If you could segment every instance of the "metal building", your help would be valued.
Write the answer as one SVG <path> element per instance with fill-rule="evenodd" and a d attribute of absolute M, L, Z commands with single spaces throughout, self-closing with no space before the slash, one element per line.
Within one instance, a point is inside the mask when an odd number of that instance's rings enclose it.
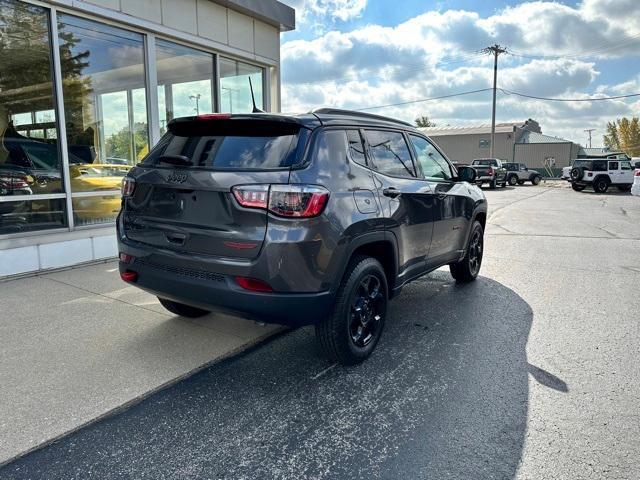
<path fill-rule="evenodd" d="M 559 170 L 564 166 L 570 165 L 571 160 L 576 158 L 580 146 L 569 140 L 542 134 L 540 126 L 536 121 L 530 119 L 524 122 L 504 123 L 496 123 L 494 156 L 505 161 L 523 163 L 532 168 L 542 169 L 547 165 L 552 165 L 555 170 Z M 454 162 L 460 164 L 467 164 L 476 158 L 485 158 L 490 155 L 491 125 L 482 125 L 470 127 L 432 127 L 420 129 L 431 138 L 445 153 Z"/>

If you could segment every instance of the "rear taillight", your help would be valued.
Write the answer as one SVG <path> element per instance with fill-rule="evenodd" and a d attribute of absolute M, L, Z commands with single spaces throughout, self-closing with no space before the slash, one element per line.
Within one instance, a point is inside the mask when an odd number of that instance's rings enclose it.
<path fill-rule="evenodd" d="M 640 169 L 636 169 L 638 170 L 635 170 L 635 172 L 634 176 L 639 177 L 640 177 Z"/>
<path fill-rule="evenodd" d="M 494 173 L 494 171 L 492 167 L 489 167 L 489 172 L 488 170 L 489 175 L 493 175 Z"/>
<path fill-rule="evenodd" d="M 309 185 L 246 185 L 233 187 L 232 191 L 239 204 L 243 207 L 265 209 L 278 216 L 298 218 L 310 218 L 320 215 L 327 203 L 329 196 L 329 191 L 324 187 Z"/>
<path fill-rule="evenodd" d="M 254 208 L 267 209 L 268 205 L 269 191 L 269 185 L 246 185 L 244 186 L 238 186 L 231 188 L 234 196 L 240 205 L 247 208 Z"/>
<path fill-rule="evenodd" d="M 133 194 L 135 187 L 135 181 L 133 178 L 125 176 L 122 181 L 121 190 L 121 192 L 123 197 L 129 197 Z"/>

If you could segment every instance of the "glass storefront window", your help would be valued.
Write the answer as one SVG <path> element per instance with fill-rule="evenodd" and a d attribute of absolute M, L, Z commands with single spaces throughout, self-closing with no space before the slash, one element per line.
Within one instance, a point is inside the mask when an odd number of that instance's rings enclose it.
<path fill-rule="evenodd" d="M 158 87 L 158 103 L 161 134 L 166 133 L 166 125 L 171 119 L 184 116 L 190 116 L 213 112 L 214 64 L 214 55 L 163 40 L 156 40 L 156 50 Z"/>
<path fill-rule="evenodd" d="M 222 112 L 237 113 L 245 113 L 252 112 L 253 108 L 249 79 L 250 77 L 253 88 L 256 105 L 259 109 L 264 109 L 263 94 L 263 83 L 264 69 L 256 66 L 233 60 L 221 57 L 219 61 L 220 75 L 220 103 Z"/>
<path fill-rule="evenodd" d="M 88 196 L 74 197 L 72 201 L 74 220 L 75 226 L 83 226 L 95 224 L 114 222 L 121 206 L 121 199 L 120 195 L 105 195 L 103 196 Z"/>
<path fill-rule="evenodd" d="M 123 172 L 141 160 L 148 151 L 148 138 L 144 62 L 144 35 L 66 14 L 59 14 L 59 27 L 60 51 L 67 139 L 70 156 L 70 180 L 72 192 L 117 190 Z"/>
<path fill-rule="evenodd" d="M 65 226 L 64 201 L 55 200 L 23 201 L 9 201 L 15 196 L 57 194 L 63 193 L 62 162 L 57 143 L 57 127 L 55 122 L 52 65 L 48 11 L 43 8 L 13 0 L 0 0 L 0 213 L 0 234 L 61 227 Z"/>
<path fill-rule="evenodd" d="M 66 227 L 65 198 L 61 199 L 30 200 L 14 201 L 4 201 L 0 202 L 0 235 L 29 232 L 30 231 L 60 228 Z M 0 173 L 0 184 L 2 181 L 2 173 Z"/>

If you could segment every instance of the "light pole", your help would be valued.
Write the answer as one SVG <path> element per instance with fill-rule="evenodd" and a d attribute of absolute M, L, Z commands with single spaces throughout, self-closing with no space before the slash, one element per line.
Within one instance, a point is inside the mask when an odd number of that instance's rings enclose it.
<path fill-rule="evenodd" d="M 490 153 L 490 157 L 493 159 L 495 151 L 494 145 L 495 135 L 496 102 L 497 80 L 498 61 L 498 57 L 501 53 L 505 53 L 507 50 L 496 43 L 495 45 L 483 49 L 483 52 L 490 53 L 494 55 L 494 65 L 493 88 L 493 99 L 492 116 Z"/>
<path fill-rule="evenodd" d="M 196 109 L 196 114 L 199 115 L 199 99 L 201 98 L 201 94 L 197 93 L 197 94 L 188 96 L 191 99 L 195 99 L 196 104 L 195 111 Z"/>

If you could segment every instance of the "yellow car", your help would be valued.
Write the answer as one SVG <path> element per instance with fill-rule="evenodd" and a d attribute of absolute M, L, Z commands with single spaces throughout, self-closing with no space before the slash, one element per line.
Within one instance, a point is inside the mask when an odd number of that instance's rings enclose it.
<path fill-rule="evenodd" d="M 120 190 L 122 179 L 132 167 L 127 165 L 95 164 L 76 164 L 70 166 L 70 175 L 71 189 L 73 193 L 83 192 L 116 191 Z M 119 212 L 121 201 L 120 195 L 111 194 L 102 196 L 73 197 L 73 213 L 80 223 L 101 223 L 113 220 Z"/>

